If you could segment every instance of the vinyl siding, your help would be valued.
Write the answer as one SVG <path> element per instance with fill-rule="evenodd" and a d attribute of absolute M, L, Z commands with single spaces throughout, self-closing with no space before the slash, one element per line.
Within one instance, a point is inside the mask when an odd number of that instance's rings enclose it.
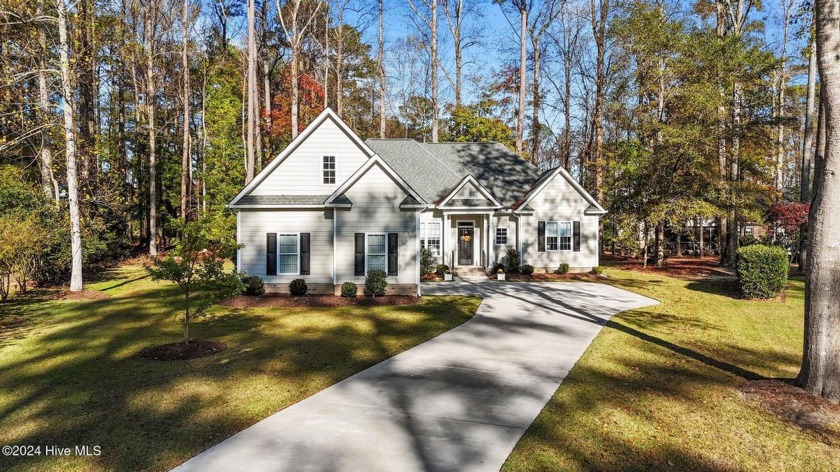
<path fill-rule="evenodd" d="M 332 260 L 333 247 L 332 236 L 333 227 L 332 210 L 240 210 L 239 242 L 245 245 L 239 252 L 241 259 L 240 270 L 252 275 L 258 275 L 267 283 L 287 283 L 296 278 L 302 278 L 311 283 L 333 283 L 332 271 L 333 267 Z M 266 276 L 266 233 L 310 233 L 310 275 L 305 276 L 289 275 Z"/>
<path fill-rule="evenodd" d="M 254 195 L 328 195 L 333 192 L 367 161 L 365 154 L 340 128 L 332 119 L 327 119 L 305 140 L 270 174 L 250 193 Z M 333 155 L 336 159 L 336 177 L 335 184 L 323 184 L 323 159 L 324 155 Z"/>
<path fill-rule="evenodd" d="M 494 250 L 494 262 L 500 262 L 505 255 L 506 250 L 510 248 L 516 248 L 516 229 L 517 219 L 511 215 L 499 215 L 494 218 L 494 227 L 490 236 L 493 238 Z M 495 243 L 495 228 L 507 228 L 507 233 L 508 243 L 500 245 Z"/>
<path fill-rule="evenodd" d="M 398 276 L 388 276 L 388 284 L 416 284 L 417 277 L 416 211 L 399 210 L 399 204 L 407 194 L 389 177 L 378 164 L 373 166 L 353 185 L 345 193 L 353 203 L 352 208 L 337 210 L 337 250 L 336 267 L 338 284 L 349 281 L 361 284 L 365 281 L 363 276 L 355 276 L 355 233 L 398 233 Z"/>
<path fill-rule="evenodd" d="M 589 204 L 562 176 L 558 175 L 531 201 L 530 205 L 535 211 L 533 215 L 522 216 L 522 247 L 523 263 L 532 265 L 536 268 L 554 270 L 563 262 L 568 263 L 571 268 L 588 269 L 598 265 L 598 216 L 583 215 Z M 579 252 L 567 251 L 554 251 L 538 252 L 538 221 L 580 221 L 581 244 Z"/>

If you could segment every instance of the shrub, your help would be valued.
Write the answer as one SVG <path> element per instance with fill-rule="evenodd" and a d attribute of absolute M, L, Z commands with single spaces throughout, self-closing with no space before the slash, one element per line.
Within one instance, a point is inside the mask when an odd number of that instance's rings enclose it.
<path fill-rule="evenodd" d="M 521 266 L 519 270 L 523 274 L 529 276 L 533 274 L 534 272 L 534 267 L 531 265 L 526 264 L 526 265 Z"/>
<path fill-rule="evenodd" d="M 501 263 L 495 263 L 492 267 L 490 271 L 490 273 L 495 274 L 502 272 L 504 272 L 504 265 Z"/>
<path fill-rule="evenodd" d="M 602 266 L 596 266 L 592 268 L 592 273 L 596 274 L 597 275 L 603 275 L 605 268 Z"/>
<path fill-rule="evenodd" d="M 243 294 L 250 296 L 260 296 L 265 293 L 265 289 L 264 284 L 262 280 L 259 276 L 253 275 L 248 275 L 242 272 L 241 279 L 244 285 Z"/>
<path fill-rule="evenodd" d="M 568 263 L 561 263 L 555 273 L 560 275 L 569 273 L 570 267 Z"/>
<path fill-rule="evenodd" d="M 356 297 L 358 291 L 357 284 L 350 282 L 344 282 L 341 287 L 341 296 L 351 298 Z"/>
<path fill-rule="evenodd" d="M 432 251 L 427 248 L 422 248 L 420 251 L 420 265 L 421 275 L 427 275 L 432 273 L 435 269 L 435 265 L 436 259 Z"/>
<path fill-rule="evenodd" d="M 444 264 L 438 264 L 436 267 L 435 272 L 437 275 L 442 276 L 450 270 L 449 266 L 448 266 Z"/>
<path fill-rule="evenodd" d="M 295 279 L 290 282 L 289 287 L 289 291 L 292 296 L 302 296 L 306 294 L 308 290 L 307 284 L 304 279 Z"/>
<path fill-rule="evenodd" d="M 368 272 L 365 281 L 365 292 L 369 295 L 375 296 L 384 294 L 387 284 L 387 274 L 382 269 L 373 269 Z"/>
<path fill-rule="evenodd" d="M 742 295 L 747 298 L 773 298 L 783 289 L 787 282 L 788 270 L 788 258 L 785 249 L 778 246 L 754 245 L 741 248 L 737 251 L 738 256 L 736 266 L 739 288 Z"/>
<path fill-rule="evenodd" d="M 514 248 L 508 248 L 505 253 L 504 260 L 505 271 L 508 273 L 517 273 L 520 267 L 521 263 L 521 257 L 518 251 Z"/>

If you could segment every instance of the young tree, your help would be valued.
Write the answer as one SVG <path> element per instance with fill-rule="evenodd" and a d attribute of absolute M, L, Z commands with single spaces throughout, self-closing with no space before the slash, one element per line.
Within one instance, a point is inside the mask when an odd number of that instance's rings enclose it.
<path fill-rule="evenodd" d="M 825 151 L 815 173 L 814 198 L 810 210 L 808 234 L 810 245 L 806 284 L 804 350 L 801 370 L 797 379 L 799 384 L 810 394 L 826 398 L 834 403 L 840 403 L 840 314 L 837 288 L 840 284 L 840 245 L 836 244 L 840 237 L 840 221 L 833 212 L 840 206 L 840 177 L 835 170 L 840 163 L 840 63 L 837 59 L 837 52 L 840 48 L 840 0 L 816 0 L 816 43 L 825 118 Z"/>
<path fill-rule="evenodd" d="M 226 238 L 220 238 L 214 234 L 212 220 L 206 218 L 185 223 L 181 229 L 183 236 L 174 250 L 154 259 L 151 265 L 146 268 L 153 280 L 163 280 L 176 283 L 184 295 L 183 311 L 184 315 L 184 333 L 183 342 L 187 345 L 190 341 L 190 323 L 192 319 L 204 315 L 205 311 L 218 299 L 227 298 L 241 293 L 243 287 L 239 275 L 234 270 L 226 271 L 224 267 L 226 260 L 232 257 L 238 246 Z"/>
<path fill-rule="evenodd" d="M 62 105 L 62 112 L 64 119 L 65 151 L 67 182 L 67 190 L 71 231 L 71 270 L 70 291 L 79 291 L 83 290 L 82 269 L 83 258 L 82 253 L 81 219 L 78 187 L 79 183 L 77 174 L 75 122 L 74 117 L 75 90 L 70 68 L 70 44 L 68 34 L 68 11 L 64 0 L 57 0 L 59 39 L 59 59 L 63 100 Z"/>

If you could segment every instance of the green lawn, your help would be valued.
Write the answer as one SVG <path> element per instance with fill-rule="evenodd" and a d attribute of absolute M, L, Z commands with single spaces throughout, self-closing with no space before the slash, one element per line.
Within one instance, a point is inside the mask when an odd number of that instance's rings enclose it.
<path fill-rule="evenodd" d="M 166 470 L 236 432 L 363 369 L 465 322 L 477 310 L 479 300 L 465 297 L 426 297 L 421 305 L 396 307 L 300 309 L 235 309 L 215 307 L 210 314 L 192 327 L 192 337 L 220 340 L 230 345 L 227 351 L 209 357 L 181 362 L 156 362 L 133 357 L 142 348 L 179 340 L 182 330 L 176 314 L 180 295 L 175 286 L 153 283 L 141 268 L 134 266 L 107 273 L 86 288 L 107 292 L 111 298 L 93 301 L 48 301 L 31 294 L 0 306 L 0 445 L 44 445 L 72 446 L 101 446 L 101 457 L 48 458 L 43 455 L 28 459 L 0 457 L 0 470 Z"/>
<path fill-rule="evenodd" d="M 743 399 L 737 388 L 750 378 L 792 378 L 797 374 L 801 355 L 804 285 L 802 280 L 792 281 L 785 301 L 739 301 L 728 295 L 729 283 L 721 280 L 688 281 L 647 273 L 612 269 L 607 272 L 616 286 L 661 300 L 660 305 L 623 313 L 613 318 L 585 353 L 509 457 L 503 470 L 763 470 L 840 470 L 840 437 L 833 447 Z"/>

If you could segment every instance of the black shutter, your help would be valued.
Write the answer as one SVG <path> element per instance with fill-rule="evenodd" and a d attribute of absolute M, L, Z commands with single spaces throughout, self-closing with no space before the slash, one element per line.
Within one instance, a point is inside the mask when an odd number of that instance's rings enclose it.
<path fill-rule="evenodd" d="M 388 233 L 388 254 L 387 258 L 388 270 L 387 272 L 389 276 L 398 276 L 398 233 Z"/>
<path fill-rule="evenodd" d="M 538 252 L 545 252 L 546 248 L 545 243 L 545 239 L 546 221 L 538 221 Z"/>
<path fill-rule="evenodd" d="M 580 252 L 580 244 L 581 240 L 580 235 L 580 221 L 573 221 L 573 252 Z"/>
<path fill-rule="evenodd" d="M 300 275 L 310 275 L 310 233 L 300 233 Z"/>
<path fill-rule="evenodd" d="M 267 233 L 266 246 L 266 275 L 277 275 L 277 233 Z"/>
<path fill-rule="evenodd" d="M 355 233 L 355 276 L 365 276 L 365 233 Z"/>

